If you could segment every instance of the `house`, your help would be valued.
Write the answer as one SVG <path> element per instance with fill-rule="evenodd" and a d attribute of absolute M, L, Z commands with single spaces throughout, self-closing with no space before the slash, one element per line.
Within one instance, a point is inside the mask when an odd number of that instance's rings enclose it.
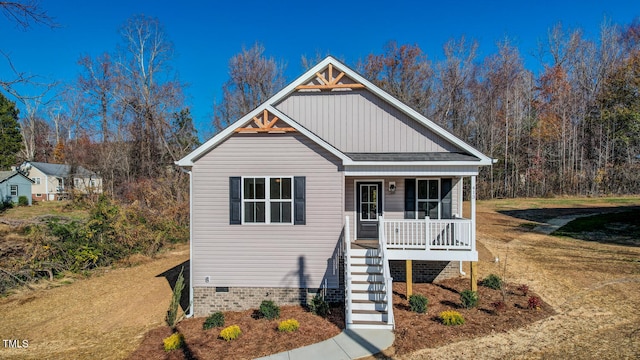
<path fill-rule="evenodd" d="M 32 205 L 31 196 L 31 190 L 33 181 L 24 175 L 17 171 L 13 170 L 14 171 L 0 171 L 0 202 L 7 202 L 18 203 L 20 196 L 25 196 L 28 200 L 29 205 Z"/>
<path fill-rule="evenodd" d="M 392 279 L 423 281 L 460 275 L 460 261 L 477 262 L 478 256 L 475 246 L 475 185 L 479 167 L 491 164 L 491 159 L 399 101 L 332 57 L 327 57 L 272 97 L 176 163 L 190 172 L 191 190 L 191 232 L 190 287 L 193 315 L 204 316 L 218 310 L 257 308 L 262 300 L 269 299 L 281 304 L 304 303 L 320 292 L 330 301 L 345 301 L 347 327 L 393 327 L 393 312 L 387 301 L 391 296 Z M 469 191 L 471 210 L 463 213 L 464 191 Z"/>
<path fill-rule="evenodd" d="M 24 162 L 20 167 L 20 171 L 27 175 L 33 181 L 32 192 L 33 199 L 38 201 L 57 200 L 66 198 L 71 190 L 77 191 L 83 194 L 94 194 L 102 192 L 102 178 L 94 172 L 88 170 L 81 166 L 73 166 L 65 164 L 56 164 L 37 162 Z"/>

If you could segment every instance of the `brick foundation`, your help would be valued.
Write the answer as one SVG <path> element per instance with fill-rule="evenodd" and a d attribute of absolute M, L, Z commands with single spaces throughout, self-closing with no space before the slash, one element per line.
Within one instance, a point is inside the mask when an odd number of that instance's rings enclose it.
<path fill-rule="evenodd" d="M 459 261 L 421 261 L 413 260 L 413 281 L 417 283 L 424 283 L 433 282 L 460 276 L 459 265 Z M 390 273 L 393 281 L 406 282 L 406 266 L 404 260 L 390 260 Z"/>
<path fill-rule="evenodd" d="M 248 288 L 233 287 L 221 289 L 214 287 L 195 287 L 193 300 L 194 314 L 196 317 L 205 316 L 217 311 L 234 311 L 252 309 L 258 309 L 262 300 L 270 300 L 281 306 L 284 305 L 306 305 L 316 294 L 319 289 L 279 288 L 270 288 L 266 287 L 254 288 Z M 344 290 L 340 289 L 326 289 L 326 295 L 325 299 L 329 302 L 344 302 Z"/>

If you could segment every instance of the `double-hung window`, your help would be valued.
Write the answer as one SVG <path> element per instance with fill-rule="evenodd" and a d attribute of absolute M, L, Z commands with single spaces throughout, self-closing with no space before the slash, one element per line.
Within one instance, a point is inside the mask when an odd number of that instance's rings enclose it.
<path fill-rule="evenodd" d="M 293 202 L 293 196 L 292 177 L 244 177 L 242 186 L 243 192 L 242 196 L 243 214 L 244 223 L 275 223 L 292 224 Z"/>
<path fill-rule="evenodd" d="M 13 196 L 18 196 L 18 185 L 10 185 L 10 195 Z"/>
<path fill-rule="evenodd" d="M 427 215 L 432 219 L 440 219 L 440 179 L 417 179 L 417 215 L 419 219 L 424 219 Z"/>

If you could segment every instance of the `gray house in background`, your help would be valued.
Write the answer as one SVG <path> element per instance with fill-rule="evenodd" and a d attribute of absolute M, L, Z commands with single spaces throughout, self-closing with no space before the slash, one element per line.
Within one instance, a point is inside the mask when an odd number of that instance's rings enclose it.
<path fill-rule="evenodd" d="M 66 164 L 56 164 L 37 162 L 24 162 L 20 167 L 20 171 L 26 174 L 34 183 L 32 190 L 32 196 L 34 200 L 39 201 L 57 200 L 67 198 L 72 189 L 82 194 L 97 194 L 102 193 L 102 178 L 96 173 L 81 166 L 73 166 Z"/>
<path fill-rule="evenodd" d="M 332 57 L 328 57 L 282 90 L 176 163 L 190 171 L 191 183 L 191 234 L 190 289 L 193 314 L 204 317 L 214 311 L 257 308 L 262 300 L 269 299 L 281 304 L 303 304 L 320 291 L 331 301 L 344 301 L 347 328 L 390 328 L 394 326 L 392 300 L 392 279 L 426 281 L 460 275 L 461 261 L 475 262 L 478 258 L 475 243 L 475 188 L 479 167 L 491 164 L 491 159 L 418 113 Z M 463 191 L 469 191 L 470 208 L 463 208 Z"/>
<path fill-rule="evenodd" d="M 20 196 L 25 196 L 28 200 L 30 206 L 32 203 L 31 190 L 33 181 L 18 171 L 0 171 L 0 201 L 7 202 L 18 203 L 18 201 Z"/>

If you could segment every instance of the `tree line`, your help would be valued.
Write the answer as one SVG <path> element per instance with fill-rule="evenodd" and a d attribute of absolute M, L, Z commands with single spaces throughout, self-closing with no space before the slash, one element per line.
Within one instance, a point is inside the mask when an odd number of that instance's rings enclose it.
<path fill-rule="evenodd" d="M 588 39 L 580 29 L 568 30 L 558 25 L 548 31 L 545 42 L 536 49 L 541 70 L 536 73 L 526 68 L 521 52 L 510 41 L 499 42 L 496 53 L 479 58 L 479 43 L 468 38 L 453 39 L 443 45 L 443 60 L 433 61 L 415 44 L 386 43 L 380 53 L 372 53 L 352 65 L 369 80 L 497 161 L 493 166 L 481 169 L 477 191 L 481 198 L 566 195 L 589 195 L 639 193 L 640 184 L 640 23 L 635 21 L 626 25 L 602 24 L 598 40 Z M 199 140 L 184 94 L 184 84 L 173 67 L 173 46 L 158 19 L 135 15 L 121 27 L 121 42 L 115 49 L 96 56 L 82 56 L 77 63 L 80 74 L 76 81 L 60 87 L 54 101 L 44 102 L 43 97 L 23 99 L 26 111 L 16 118 L 21 135 L 19 151 L 14 151 L 15 163 L 26 160 L 82 165 L 102 174 L 106 191 L 121 199 L 145 201 L 149 192 L 162 192 L 164 197 L 186 201 L 188 188 L 187 177 L 172 164 L 196 147 Z M 257 43 L 229 59 L 229 80 L 222 85 L 222 101 L 213 105 L 212 133 L 220 131 L 283 87 L 286 82 L 284 62 L 265 55 L 264 47 Z M 302 57 L 302 66 L 308 68 L 322 57 Z M 12 82 L 3 81 L 7 89 Z"/>

